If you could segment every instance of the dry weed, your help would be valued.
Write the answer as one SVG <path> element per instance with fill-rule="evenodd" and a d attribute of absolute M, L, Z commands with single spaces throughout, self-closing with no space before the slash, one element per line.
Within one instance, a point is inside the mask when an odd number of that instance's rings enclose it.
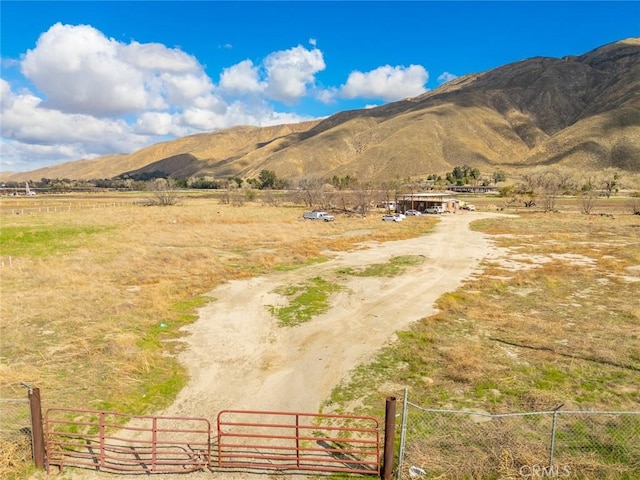
<path fill-rule="evenodd" d="M 27 382 L 41 388 L 44 406 L 91 408 L 114 408 L 125 405 L 129 413 L 140 413 L 150 408 L 156 409 L 170 402 L 184 380 L 184 373 L 169 354 L 179 348 L 180 327 L 190 321 L 203 301 L 196 299 L 225 281 L 261 274 L 283 266 L 291 267 L 328 255 L 337 250 L 360 248 L 363 242 L 406 238 L 422 234 L 434 224 L 430 219 L 389 226 L 376 213 L 366 218 L 340 218 L 332 223 L 303 221 L 301 207 L 268 208 L 248 204 L 242 207 L 222 205 L 216 199 L 186 197 L 179 206 L 153 207 L 130 205 L 2 217 L 3 227 L 53 232 L 61 228 L 79 233 L 55 248 L 51 245 L 46 254 L 12 254 L 12 266 L 1 267 L 2 294 L 1 361 L 4 382 Z M 66 202 L 90 202 L 92 197 L 83 195 L 82 200 L 69 197 Z M 190 307 L 175 309 L 176 305 L 191 303 Z"/>
<path fill-rule="evenodd" d="M 0 438 L 0 478 L 8 480 L 24 478 L 29 471 L 33 470 L 32 464 L 31 445 L 30 435 L 25 434 L 21 434 L 11 439 Z"/>

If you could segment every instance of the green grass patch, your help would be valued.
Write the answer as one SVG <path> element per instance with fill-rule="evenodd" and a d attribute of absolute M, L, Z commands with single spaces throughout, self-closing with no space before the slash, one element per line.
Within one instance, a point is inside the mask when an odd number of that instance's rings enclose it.
<path fill-rule="evenodd" d="M 421 255 L 405 255 L 391 258 L 388 263 L 380 264 L 374 264 L 360 270 L 351 268 L 350 267 L 339 269 L 336 273 L 343 275 L 348 275 L 362 277 L 391 277 L 403 274 L 407 268 L 421 264 L 425 259 L 425 257 Z"/>
<path fill-rule="evenodd" d="M 6 227 L 0 228 L 0 254 L 6 256 L 22 256 L 43 257 L 59 252 L 69 251 L 82 245 L 88 237 L 109 230 L 104 227 L 80 226 L 36 226 L 20 227 L 12 226 Z"/>
<path fill-rule="evenodd" d="M 305 322 L 316 316 L 326 312 L 329 308 L 328 298 L 331 293 L 341 290 L 342 287 L 334 283 L 329 282 L 319 277 L 314 277 L 306 284 L 284 287 L 276 290 L 275 292 L 288 298 L 290 303 L 286 306 L 268 306 L 270 313 L 278 318 L 280 326 L 294 326 Z"/>

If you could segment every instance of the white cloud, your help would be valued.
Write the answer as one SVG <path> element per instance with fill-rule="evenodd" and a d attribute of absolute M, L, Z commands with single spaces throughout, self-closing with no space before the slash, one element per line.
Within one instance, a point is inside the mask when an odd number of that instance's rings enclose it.
<path fill-rule="evenodd" d="M 315 96 L 319 101 L 323 103 L 328 104 L 335 102 L 339 94 L 339 89 L 335 87 L 331 87 L 315 91 Z"/>
<path fill-rule="evenodd" d="M 265 85 L 260 82 L 259 75 L 259 69 L 255 66 L 251 60 L 245 60 L 231 67 L 224 69 L 220 77 L 220 81 L 219 86 L 221 90 L 231 93 L 244 94 L 248 93 L 253 94 L 261 92 L 265 89 Z"/>
<path fill-rule="evenodd" d="M 439 84 L 443 84 L 455 79 L 459 77 L 458 76 L 448 72 L 445 72 L 438 76 L 437 80 Z"/>
<path fill-rule="evenodd" d="M 396 67 L 384 66 L 366 73 L 354 71 L 341 88 L 330 86 L 318 88 L 315 76 L 326 68 L 323 54 L 316 46 L 316 39 L 309 38 L 309 49 L 299 45 L 290 49 L 271 52 L 260 63 L 247 59 L 222 70 L 218 84 L 214 83 L 195 57 L 177 48 L 169 48 L 159 43 L 119 42 L 89 25 L 64 25 L 58 22 L 41 35 L 34 48 L 26 51 L 19 62 L 22 78 L 11 77 L 14 87 L 6 80 L 0 78 L 1 143 L 0 170 L 29 170 L 55 163 L 111 153 L 127 153 L 166 139 L 240 125 L 265 126 L 311 120 L 313 116 L 276 111 L 273 100 L 293 105 L 305 97 L 324 103 L 332 103 L 341 98 L 364 98 L 389 101 L 423 93 L 428 74 L 422 66 Z"/>
<path fill-rule="evenodd" d="M 160 136 L 170 136 L 177 137 L 187 135 L 188 131 L 180 125 L 178 119 L 179 115 L 166 112 L 145 112 L 138 117 L 132 128 L 134 132 L 141 135 Z"/>
<path fill-rule="evenodd" d="M 267 81 L 266 94 L 271 98 L 289 104 L 293 103 L 307 94 L 307 87 L 313 85 L 316 73 L 325 69 L 325 65 L 322 53 L 319 49 L 307 50 L 300 46 L 291 49 L 272 53 L 266 57 L 264 64 L 267 74 Z"/>
<path fill-rule="evenodd" d="M 37 162 L 47 155 L 62 161 L 86 158 L 100 154 L 131 151 L 149 145 L 150 137 L 133 133 L 124 120 L 103 119 L 83 114 L 69 114 L 44 106 L 42 100 L 29 92 L 14 94 L 6 81 L 0 79 L 0 91 L 2 95 L 2 165 L 1 170 L 22 162 L 22 154 L 30 161 Z"/>
<path fill-rule="evenodd" d="M 211 82 L 195 58 L 177 49 L 171 49 L 157 43 L 145 44 L 134 42 L 127 45 L 106 37 L 93 27 L 86 25 L 74 26 L 57 23 L 39 37 L 35 49 L 27 51 L 22 62 L 22 73 L 45 95 L 47 105 L 65 112 L 104 116 L 167 108 L 172 101 L 182 104 L 212 89 Z"/>
<path fill-rule="evenodd" d="M 177 49 L 172 49 L 158 43 L 141 44 L 137 42 L 133 42 L 128 45 L 118 43 L 118 54 L 124 62 L 142 70 L 147 70 L 153 72 L 161 71 L 167 73 L 171 72 L 176 74 L 196 72 L 201 71 L 201 67 L 196 58 Z"/>
<path fill-rule="evenodd" d="M 31 144 L 2 140 L 0 143 L 0 151 L 2 155 L 1 171 L 12 172 L 27 171 L 32 170 L 51 163 L 49 159 L 54 158 L 58 159 L 57 163 L 67 161 L 71 161 L 90 157 L 81 145 L 67 145 L 53 144 L 49 145 Z"/>
<path fill-rule="evenodd" d="M 426 92 L 425 85 L 428 80 L 428 73 L 421 65 L 411 65 L 407 67 L 398 66 L 394 67 L 386 65 L 366 73 L 355 71 L 350 74 L 345 85 L 341 89 L 342 96 L 346 98 L 362 97 L 367 98 L 380 98 L 386 101 L 394 101 L 419 95 Z"/>
<path fill-rule="evenodd" d="M 118 42 L 89 25 L 64 25 L 58 22 L 41 35 L 34 48 L 27 51 L 21 59 L 20 70 L 37 90 L 14 93 L 9 82 L 0 78 L 1 132 L 2 136 L 0 170 L 15 169 L 16 164 L 26 166 L 30 162 L 31 169 L 53 163 L 117 152 L 130 152 L 169 137 L 177 137 L 241 124 L 266 125 L 304 121 L 311 117 L 291 113 L 279 113 L 266 100 L 266 90 L 274 98 L 291 102 L 306 94 L 314 81 L 314 74 L 324 67 L 321 51 L 298 48 L 272 53 L 257 67 L 248 59 L 224 70 L 218 87 L 211 81 L 196 58 L 178 49 L 172 49 L 158 43 Z"/>
<path fill-rule="evenodd" d="M 181 107 L 187 107 L 193 104 L 193 102 L 204 97 L 208 97 L 213 89 L 213 84 L 209 78 L 200 74 L 193 74 L 175 75 L 168 73 L 159 74 L 159 78 L 165 93 L 164 98 L 169 105 Z"/>

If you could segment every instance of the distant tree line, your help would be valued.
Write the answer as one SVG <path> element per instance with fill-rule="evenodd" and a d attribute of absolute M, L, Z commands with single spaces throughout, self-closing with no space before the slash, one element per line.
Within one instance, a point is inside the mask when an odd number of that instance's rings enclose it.
<path fill-rule="evenodd" d="M 631 176 L 627 179 L 620 169 L 610 168 L 599 171 L 579 171 L 558 167 L 544 167 L 522 170 L 507 183 L 507 174 L 498 169 L 489 174 L 484 174 L 477 168 L 461 164 L 443 175 L 434 173 L 420 179 L 395 179 L 382 182 L 362 181 L 354 175 L 324 177 L 309 175 L 294 179 L 279 178 L 273 170 L 262 169 L 256 177 L 245 179 L 239 177 L 217 178 L 210 176 L 200 176 L 174 180 L 165 172 L 159 170 L 134 174 L 125 174 L 109 179 L 81 180 L 43 178 L 39 181 L 29 181 L 30 188 L 40 191 L 57 192 L 114 190 L 155 192 L 157 203 L 162 204 L 172 203 L 176 191 L 187 189 L 220 190 L 222 202 L 233 204 L 255 200 L 258 190 L 262 200 L 269 204 L 278 204 L 284 197 L 276 191 L 286 191 L 291 200 L 313 208 L 327 209 L 338 208 L 364 214 L 372 204 L 393 202 L 398 194 L 413 193 L 430 190 L 444 190 L 451 186 L 504 184 L 499 191 L 508 205 L 516 204 L 551 211 L 555 209 L 556 199 L 561 195 L 571 195 L 579 197 L 583 213 L 589 213 L 600 197 L 609 197 L 625 186 L 638 188 L 639 180 Z M 2 186 L 5 192 L 13 190 L 18 193 L 25 190 L 25 182 L 5 182 Z"/>

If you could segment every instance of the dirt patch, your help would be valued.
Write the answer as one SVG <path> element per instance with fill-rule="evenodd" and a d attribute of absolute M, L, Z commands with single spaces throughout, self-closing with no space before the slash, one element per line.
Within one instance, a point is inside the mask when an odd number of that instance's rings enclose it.
<path fill-rule="evenodd" d="M 485 213 L 443 215 L 433 234 L 409 240 L 367 244 L 354 252 L 333 252 L 329 261 L 295 270 L 226 283 L 210 293 L 212 301 L 200 310 L 198 320 L 186 328 L 186 347 L 179 357 L 190 373 L 190 380 L 173 405 L 160 414 L 210 418 L 212 423 L 221 409 L 241 409 L 279 411 L 317 412 L 334 387 L 347 378 L 352 369 L 373 357 L 379 349 L 393 340 L 395 332 L 422 318 L 435 313 L 434 303 L 442 294 L 457 289 L 465 279 L 476 273 L 483 258 L 500 256 L 500 250 L 493 246 L 486 235 L 468 229 L 472 220 L 498 215 Z M 306 323 L 293 327 L 280 327 L 269 312 L 268 306 L 282 300 L 274 292 L 278 287 L 295 284 L 312 277 L 334 278 L 340 268 L 365 268 L 369 265 L 388 262 L 391 258 L 402 255 L 423 255 L 426 261 L 407 270 L 405 274 L 389 278 L 342 277 L 343 290 L 332 296 L 330 310 Z M 188 475 L 193 478 L 203 475 L 226 479 L 267 478 L 243 473 L 212 473 Z M 80 475 L 86 479 L 85 472 L 74 472 Z M 118 478 L 112 474 L 103 478 Z M 417 218 L 405 221 L 421 221 Z"/>
<path fill-rule="evenodd" d="M 281 272 L 246 280 L 232 281 L 211 292 L 212 301 L 199 312 L 199 319 L 187 328 L 187 347 L 179 359 L 189 368 L 191 380 L 165 414 L 214 418 L 222 408 L 316 412 L 335 386 L 345 379 L 354 367 L 370 358 L 391 339 L 393 333 L 434 312 L 434 302 L 442 294 L 456 289 L 464 279 L 475 272 L 482 259 L 497 252 L 483 234 L 469 230 L 468 223 L 485 214 L 445 215 L 432 234 L 415 239 L 366 245 L 364 249 L 347 253 L 336 253 L 330 261 L 289 272 Z M 424 255 L 426 260 L 403 275 L 390 278 L 347 277 L 344 283 L 345 289 L 332 297 L 332 308 L 326 313 L 296 327 L 279 327 L 267 307 L 277 301 L 273 290 L 316 276 L 332 277 L 339 268 L 355 268 L 385 262 L 399 255 Z"/>

